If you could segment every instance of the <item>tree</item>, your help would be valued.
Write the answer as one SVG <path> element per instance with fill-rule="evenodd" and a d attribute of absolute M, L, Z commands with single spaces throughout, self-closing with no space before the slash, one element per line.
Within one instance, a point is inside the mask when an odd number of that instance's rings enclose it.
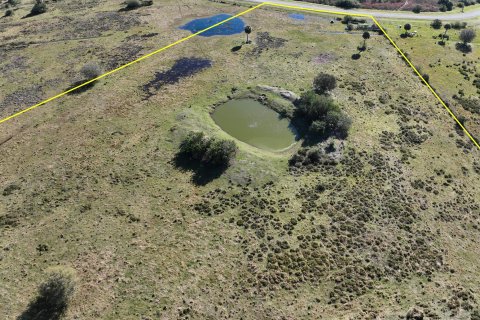
<path fill-rule="evenodd" d="M 451 29 L 451 25 L 449 24 L 445 24 L 444 27 L 445 31 L 442 37 L 443 40 L 446 36 L 447 32 L 447 31 Z"/>
<path fill-rule="evenodd" d="M 463 42 L 464 46 L 467 46 L 468 43 L 472 42 L 472 41 L 476 36 L 476 32 L 472 29 L 465 29 L 463 30 L 462 30 L 459 36 L 460 40 Z"/>
<path fill-rule="evenodd" d="M 432 28 L 436 29 L 440 29 L 442 26 L 442 21 L 438 19 L 436 19 L 430 24 Z"/>
<path fill-rule="evenodd" d="M 464 3 L 460 2 L 458 4 L 459 9 L 460 7 L 461 9 L 462 14 L 464 11 L 464 7 L 465 7 Z"/>
<path fill-rule="evenodd" d="M 336 86 L 336 80 L 334 76 L 329 74 L 323 73 L 321 73 L 316 76 L 314 80 L 313 85 L 315 92 L 319 94 L 323 94 L 334 89 Z"/>
<path fill-rule="evenodd" d="M 12 6 L 18 6 L 16 5 L 20 4 L 20 0 L 8 0 L 7 3 Z"/>
<path fill-rule="evenodd" d="M 252 28 L 250 26 L 246 26 L 244 30 L 247 36 L 247 40 L 246 42 L 247 44 L 250 43 L 249 40 L 249 35 L 252 31 Z"/>
<path fill-rule="evenodd" d="M 411 25 L 407 23 L 407 24 L 404 25 L 405 33 L 405 35 L 407 35 L 409 30 L 411 30 Z"/>
<path fill-rule="evenodd" d="M 370 38 L 370 33 L 367 31 L 365 31 L 362 36 L 364 40 L 363 48 L 364 47 L 365 49 L 366 45 L 366 40 Z"/>

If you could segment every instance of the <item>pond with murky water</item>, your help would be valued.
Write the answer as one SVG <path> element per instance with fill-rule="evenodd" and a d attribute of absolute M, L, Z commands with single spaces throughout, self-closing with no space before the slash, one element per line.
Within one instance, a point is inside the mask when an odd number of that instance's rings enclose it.
<path fill-rule="evenodd" d="M 298 140 L 296 131 L 288 119 L 280 117 L 278 113 L 257 101 L 252 99 L 239 99 L 235 100 L 231 100 L 217 107 L 212 115 L 213 121 L 226 132 L 235 138 L 258 148 L 265 149 L 271 151 L 281 151 L 290 147 Z"/>

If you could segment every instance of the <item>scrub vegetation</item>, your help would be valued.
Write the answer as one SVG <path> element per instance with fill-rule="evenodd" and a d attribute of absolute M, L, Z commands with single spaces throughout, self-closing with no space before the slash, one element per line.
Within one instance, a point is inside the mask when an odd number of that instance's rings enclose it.
<path fill-rule="evenodd" d="M 305 15 L 305 20 L 292 20 L 289 11 L 263 7 L 242 17 L 251 30 L 247 45 L 243 26 L 237 34 L 196 37 L 104 78 L 87 90 L 67 95 L 0 125 L 0 314 L 7 319 L 28 319 L 48 314 L 50 319 L 450 319 L 476 319 L 480 309 L 480 273 L 478 265 L 480 231 L 480 162 L 476 148 L 382 35 L 354 28 L 350 31 L 332 15 Z M 84 81 L 191 34 L 180 27 L 197 18 L 206 18 L 222 13 L 235 14 L 251 5 L 192 0 L 183 1 L 163 0 L 135 10 L 124 10 L 124 2 L 87 0 L 83 2 L 51 1 L 45 13 L 24 19 L 35 3 L 23 1 L 0 26 L 0 114 L 2 118 L 55 95 L 77 81 Z M 429 26 L 431 22 L 382 21 L 393 37 L 471 131 L 479 136 L 478 85 L 479 37 L 471 39 L 469 53 L 457 50 L 461 30 L 478 30 L 478 21 L 469 21 L 460 29 Z M 274 109 L 302 134 L 298 142 L 286 150 L 274 152 L 257 148 L 231 137 L 214 122 L 211 116 L 216 107 L 241 95 Z M 406 23 L 417 36 L 402 38 Z M 361 57 L 351 59 L 364 46 Z"/>

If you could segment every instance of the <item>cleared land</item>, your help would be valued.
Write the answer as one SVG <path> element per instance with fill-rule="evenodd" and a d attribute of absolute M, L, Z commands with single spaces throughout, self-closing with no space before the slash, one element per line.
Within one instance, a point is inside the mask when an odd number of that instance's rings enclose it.
<path fill-rule="evenodd" d="M 430 317 L 454 317 L 467 319 L 478 310 L 480 276 L 478 267 L 480 215 L 478 178 L 480 174 L 478 150 L 458 131 L 445 111 L 382 36 L 372 35 L 359 59 L 352 59 L 363 40 L 359 32 L 344 32 L 344 24 L 330 22 L 331 16 L 309 15 L 302 22 L 290 19 L 287 11 L 258 9 L 243 18 L 253 29 L 253 43 L 231 52 L 244 41 L 244 34 L 194 39 L 103 80 L 85 92 L 70 96 L 1 125 L 0 186 L 1 259 L 0 312 L 13 319 L 25 310 L 47 268 L 55 264 L 74 267 L 80 282 L 66 318 L 106 319 L 239 318 L 249 319 L 316 318 L 398 318 L 415 305 Z M 208 2 L 167 1 L 134 11 L 120 12 L 117 3 L 107 1 L 85 8 L 63 3 L 46 14 L 23 20 L 15 18 L 2 23 L 3 52 L 0 67 L 7 76 L 1 79 L 4 116 L 69 87 L 83 65 L 94 60 L 106 70 L 189 34 L 177 27 L 192 19 L 220 13 L 236 13 L 246 8 Z M 336 162 L 289 167 L 288 161 L 301 145 L 282 153 L 266 152 L 237 141 L 240 151 L 234 164 L 219 178 L 177 169 L 173 160 L 181 138 L 191 129 L 231 139 L 215 125 L 209 114 L 215 105 L 242 91 L 258 95 L 257 85 L 277 86 L 299 93 L 311 87 L 312 79 L 321 71 L 336 75 L 340 86 L 331 93 L 354 122 L 348 139 L 337 142 Z M 144 88 L 160 73 L 166 74 L 180 58 L 210 59 L 212 65 L 174 83 Z M 279 98 L 268 95 L 276 107 L 292 107 Z"/>

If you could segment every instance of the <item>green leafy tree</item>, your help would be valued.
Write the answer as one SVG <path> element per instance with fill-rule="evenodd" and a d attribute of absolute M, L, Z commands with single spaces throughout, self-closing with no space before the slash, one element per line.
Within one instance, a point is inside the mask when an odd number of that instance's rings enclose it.
<path fill-rule="evenodd" d="M 411 30 L 411 24 L 408 23 L 404 25 L 405 33 L 405 35 L 407 35 L 409 30 Z"/>

